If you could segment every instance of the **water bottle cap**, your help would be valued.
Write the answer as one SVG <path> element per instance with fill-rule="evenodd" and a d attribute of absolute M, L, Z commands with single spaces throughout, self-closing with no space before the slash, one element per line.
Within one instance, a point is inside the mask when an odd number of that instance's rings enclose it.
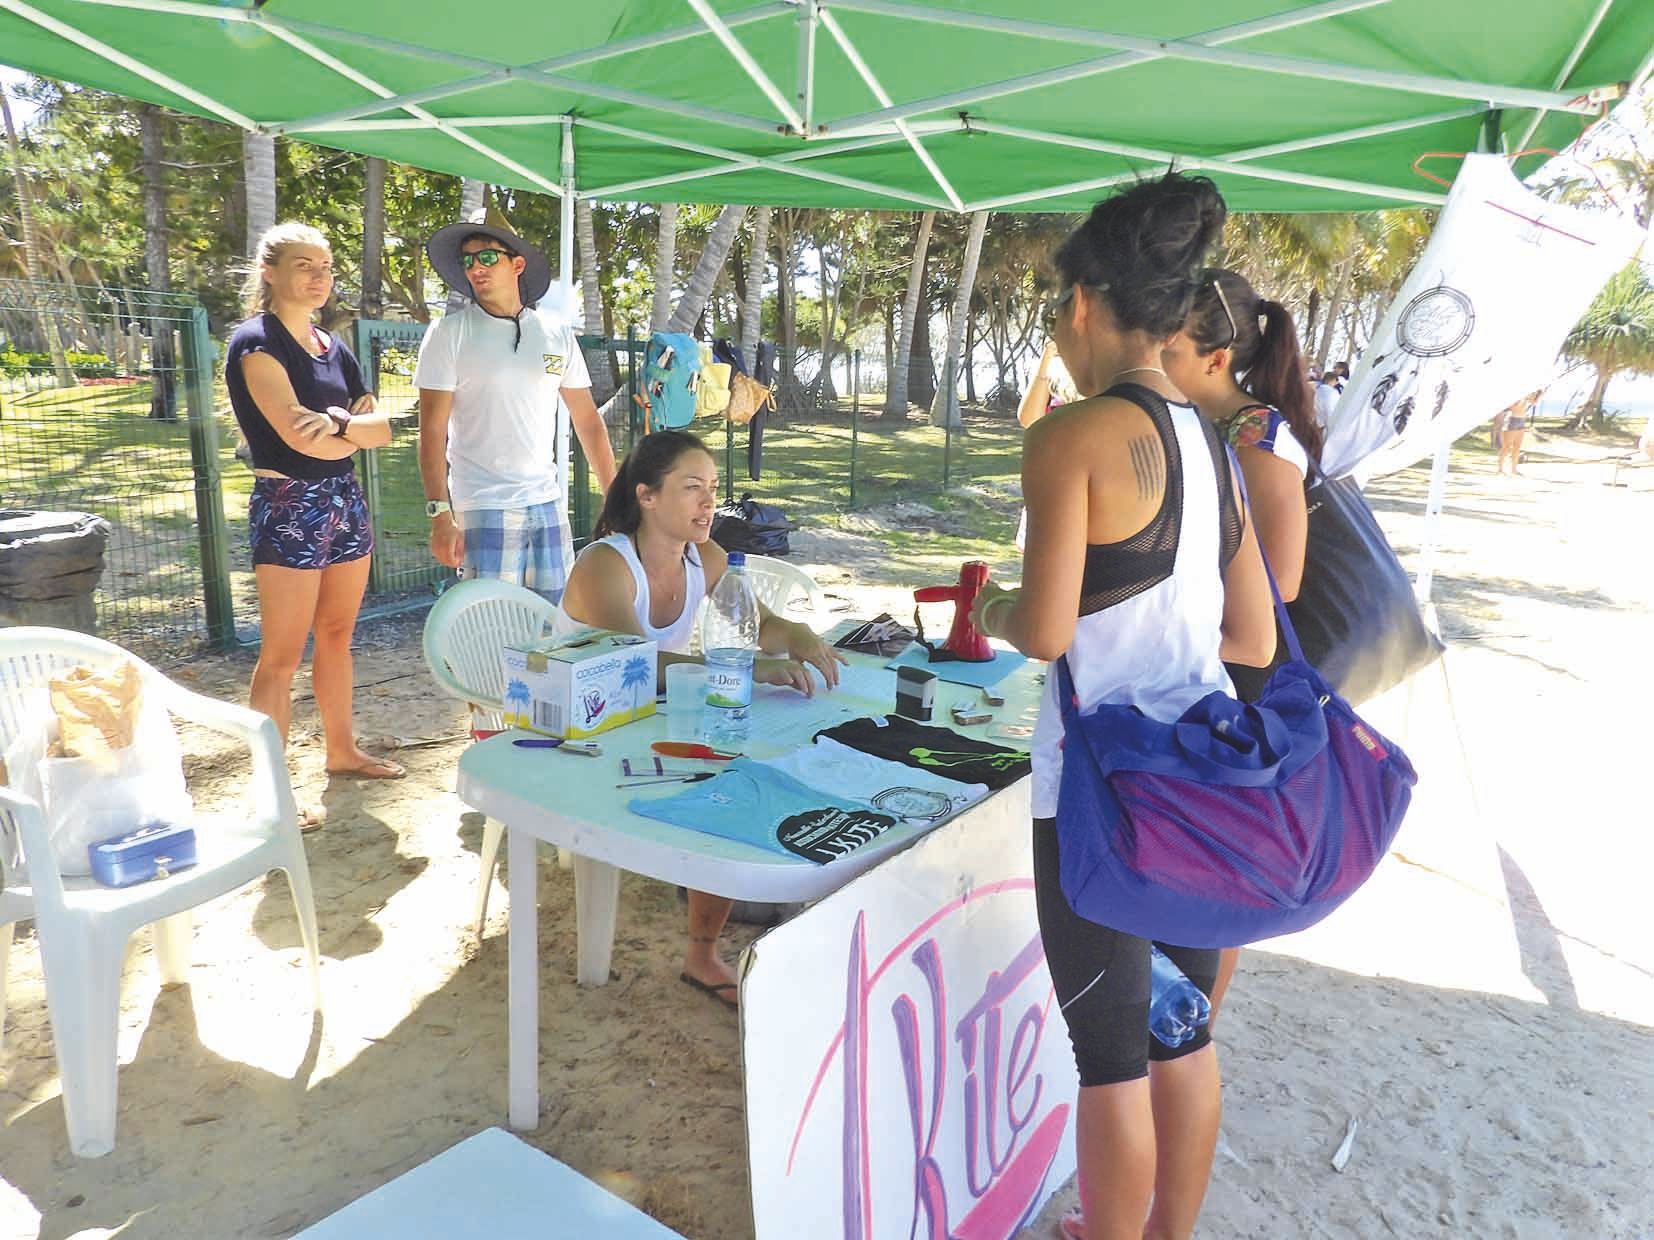
<path fill-rule="evenodd" d="M 737 568 L 745 566 L 746 560 L 746 552 L 728 552 L 727 559 L 728 566 Z"/>

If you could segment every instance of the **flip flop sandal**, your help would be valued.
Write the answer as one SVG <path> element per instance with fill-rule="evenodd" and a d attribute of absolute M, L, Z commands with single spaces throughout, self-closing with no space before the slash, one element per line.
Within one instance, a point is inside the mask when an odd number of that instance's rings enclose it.
<path fill-rule="evenodd" d="M 397 780 L 405 778 L 406 770 L 402 765 L 385 758 L 375 758 L 357 767 L 340 769 L 327 769 L 326 774 L 332 779 L 343 779 L 368 781 Z"/>
<path fill-rule="evenodd" d="M 1060 1217 L 1058 1224 L 1058 1231 L 1063 1240 L 1085 1240 L 1086 1235 L 1083 1214 L 1078 1210 L 1072 1210 Z"/>
<path fill-rule="evenodd" d="M 724 1006 L 733 1010 L 738 1010 L 738 1001 L 733 996 L 738 994 L 738 984 L 727 982 L 710 984 L 694 977 L 686 972 L 681 972 L 680 981 L 712 997 Z"/>
<path fill-rule="evenodd" d="M 298 810 L 298 828 L 301 834 L 308 834 L 321 829 L 325 824 L 327 815 L 324 807 L 306 807 Z"/>

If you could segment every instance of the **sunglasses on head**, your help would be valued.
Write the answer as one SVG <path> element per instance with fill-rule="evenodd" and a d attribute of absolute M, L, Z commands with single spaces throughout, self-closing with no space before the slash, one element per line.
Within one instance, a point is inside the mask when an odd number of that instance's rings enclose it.
<path fill-rule="evenodd" d="M 1214 272 L 1208 272 L 1213 288 L 1224 311 L 1230 327 L 1230 336 L 1224 344 L 1214 347 L 1221 348 L 1230 348 L 1234 346 L 1238 337 L 1238 325 L 1223 289 L 1219 276 Z"/>
<path fill-rule="evenodd" d="M 503 259 L 514 257 L 508 251 L 491 248 L 487 248 L 476 251 L 462 253 L 460 257 L 463 270 L 469 270 L 475 265 L 479 264 L 486 268 L 492 268 Z"/>

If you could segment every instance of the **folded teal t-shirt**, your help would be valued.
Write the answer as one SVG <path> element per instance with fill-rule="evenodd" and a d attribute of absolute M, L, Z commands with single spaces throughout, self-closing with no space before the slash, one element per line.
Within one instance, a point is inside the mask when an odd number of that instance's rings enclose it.
<path fill-rule="evenodd" d="M 873 811 L 865 802 L 832 796 L 810 787 L 769 766 L 743 758 L 734 760 L 713 779 L 692 785 L 669 797 L 633 799 L 628 806 L 632 813 L 823 864 L 832 861 L 877 838 L 897 822 L 894 817 Z"/>

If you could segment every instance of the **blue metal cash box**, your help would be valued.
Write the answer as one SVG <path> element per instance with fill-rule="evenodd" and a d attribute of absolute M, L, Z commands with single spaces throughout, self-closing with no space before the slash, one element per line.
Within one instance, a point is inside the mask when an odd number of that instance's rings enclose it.
<path fill-rule="evenodd" d="M 194 866 L 197 862 L 196 836 L 193 827 L 158 821 L 145 824 L 125 834 L 88 845 L 89 858 L 94 879 L 105 886 L 123 887 L 157 878 L 163 878 L 173 872 Z"/>

